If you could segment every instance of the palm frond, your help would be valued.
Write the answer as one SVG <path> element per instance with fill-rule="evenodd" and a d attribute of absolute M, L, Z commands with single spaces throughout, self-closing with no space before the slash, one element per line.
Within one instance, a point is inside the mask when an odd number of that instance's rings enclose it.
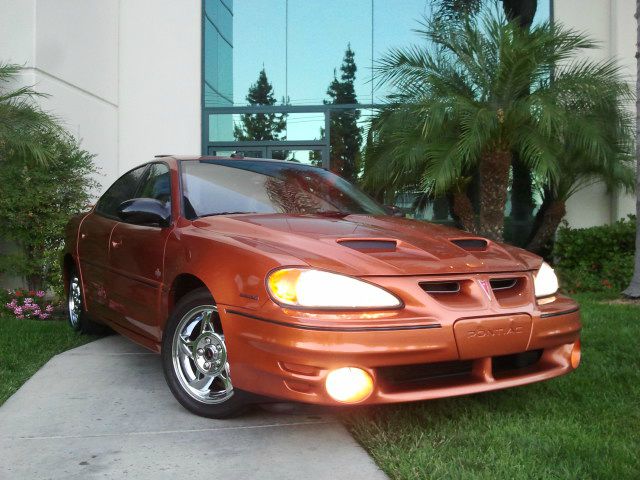
<path fill-rule="evenodd" d="M 611 188 L 632 188 L 629 159 L 632 147 L 632 122 L 625 107 L 634 99 L 630 86 L 616 62 L 587 60 L 579 56 L 580 50 L 597 48 L 599 44 L 582 33 L 549 22 L 522 29 L 494 8 L 490 13 L 461 18 L 458 22 L 445 23 L 433 17 L 423 19 L 416 31 L 421 41 L 409 47 L 392 49 L 382 56 L 375 69 L 375 80 L 391 90 L 385 106 L 371 123 L 371 141 L 365 152 L 364 180 L 384 189 L 385 185 L 400 188 L 403 182 L 415 184 L 418 177 L 424 189 L 440 193 L 456 185 L 487 153 L 497 149 L 516 152 L 551 193 L 565 197 L 597 178 Z"/>
<path fill-rule="evenodd" d="M 50 145 L 42 141 L 42 135 L 39 134 L 45 131 L 60 131 L 61 129 L 56 118 L 39 107 L 34 100 L 48 95 L 35 91 L 31 86 L 22 86 L 12 89 L 6 88 L 20 72 L 22 67 L 12 64 L 0 64 L 0 150 L 16 152 L 25 158 L 41 163 L 46 163 L 52 154 Z"/>

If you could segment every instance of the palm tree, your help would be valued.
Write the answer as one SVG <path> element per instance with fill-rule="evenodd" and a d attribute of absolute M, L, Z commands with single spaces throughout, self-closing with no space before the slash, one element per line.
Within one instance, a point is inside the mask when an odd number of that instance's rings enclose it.
<path fill-rule="evenodd" d="M 580 34 L 546 22 L 526 30 L 497 12 L 466 18 L 460 22 L 446 23 L 435 19 L 425 21 L 417 32 L 425 41 L 423 45 L 390 50 L 380 61 L 376 73 L 378 80 L 392 89 L 387 104 L 372 121 L 370 142 L 365 152 L 365 187 L 400 187 L 407 178 L 420 179 L 425 190 L 434 194 L 452 194 L 453 210 L 465 228 L 495 240 L 503 240 L 504 216 L 512 158 L 515 153 L 538 177 L 554 181 L 562 174 L 561 167 L 566 141 L 579 147 L 580 153 L 601 162 L 610 148 L 611 136 L 594 128 L 594 117 L 604 124 L 609 120 L 598 117 L 613 110 L 609 103 L 613 95 L 618 104 L 630 99 L 631 93 L 614 62 L 574 60 L 580 49 L 595 48 L 594 42 Z M 475 217 L 466 189 L 469 176 L 479 175 L 479 215 Z M 589 111 L 577 116 L 570 106 L 572 99 L 586 97 Z M 569 133 L 572 139 L 562 140 Z"/>
<path fill-rule="evenodd" d="M 629 193 L 634 190 L 633 119 L 620 97 L 613 92 L 603 91 L 599 94 L 607 98 L 599 99 L 596 105 L 589 104 L 593 96 L 585 95 L 571 100 L 566 106 L 573 111 L 575 116 L 584 115 L 592 127 L 609 140 L 602 145 L 602 151 L 597 155 L 590 155 L 588 151 L 583 151 L 581 145 L 572 142 L 576 135 L 572 132 L 566 130 L 558 140 L 563 146 L 563 154 L 558 158 L 560 174 L 552 178 L 540 179 L 543 192 L 543 202 L 537 215 L 532 235 L 527 246 L 529 250 L 542 253 L 550 253 L 548 248 L 559 225 L 566 213 L 566 202 L 572 195 L 594 183 L 604 183 L 610 192 L 622 188 Z"/>
<path fill-rule="evenodd" d="M 0 63 L 0 157 L 9 151 L 13 151 L 27 158 L 31 158 L 39 162 L 45 163 L 51 154 L 51 147 L 38 140 L 43 137 L 39 133 L 46 130 L 58 130 L 59 128 L 54 117 L 42 110 L 35 104 L 34 100 L 45 95 L 34 91 L 32 87 L 26 86 L 11 89 L 10 84 L 22 68 L 18 65 Z"/>

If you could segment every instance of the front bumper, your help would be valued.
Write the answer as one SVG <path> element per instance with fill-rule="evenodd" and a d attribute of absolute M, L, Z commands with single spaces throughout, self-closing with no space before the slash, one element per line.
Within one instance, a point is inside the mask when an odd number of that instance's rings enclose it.
<path fill-rule="evenodd" d="M 572 356 L 579 347 L 581 325 L 578 306 L 569 298 L 558 296 L 554 301 L 509 312 L 492 310 L 483 316 L 450 311 L 436 322 L 431 318 L 427 320 L 402 321 L 397 318 L 365 318 L 353 315 L 327 321 L 321 316 L 300 312 L 284 311 L 275 305 L 257 310 L 219 305 L 231 366 L 234 386 L 252 393 L 285 400 L 328 405 L 340 404 L 326 394 L 324 383 L 329 370 L 347 366 L 359 367 L 367 371 L 374 380 L 374 392 L 361 403 L 374 404 L 417 401 L 489 391 L 537 382 L 572 372 Z M 464 320 L 476 326 L 489 325 L 492 333 L 483 344 L 463 345 L 458 327 Z M 508 327 L 496 329 L 492 321 L 502 325 L 511 325 L 518 335 L 507 335 Z M 528 322 L 525 330 L 518 330 L 518 322 Z M 468 327 L 463 333 L 470 336 Z"/>

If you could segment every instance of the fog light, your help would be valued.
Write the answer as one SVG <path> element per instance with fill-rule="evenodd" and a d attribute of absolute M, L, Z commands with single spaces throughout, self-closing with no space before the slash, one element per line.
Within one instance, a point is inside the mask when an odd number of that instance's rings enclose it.
<path fill-rule="evenodd" d="M 359 368 L 353 367 L 344 367 L 330 372 L 327 376 L 325 384 L 328 394 L 336 401 L 347 403 L 355 403 L 363 400 L 369 396 L 373 390 L 373 380 L 367 372 Z"/>
<path fill-rule="evenodd" d="M 573 348 L 572 348 L 570 360 L 572 368 L 574 369 L 578 368 L 579 365 L 581 360 L 581 347 L 580 340 L 579 340 L 574 343 L 574 344 Z"/>

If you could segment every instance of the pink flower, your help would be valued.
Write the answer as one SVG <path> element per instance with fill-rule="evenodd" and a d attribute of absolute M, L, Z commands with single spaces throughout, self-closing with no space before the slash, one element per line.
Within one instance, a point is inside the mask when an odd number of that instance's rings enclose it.
<path fill-rule="evenodd" d="M 43 320 L 49 317 L 49 314 L 45 313 L 41 313 L 39 316 L 39 318 Z"/>
<path fill-rule="evenodd" d="M 45 296 L 45 292 L 41 290 L 40 290 L 36 292 L 36 296 L 40 298 L 44 297 Z"/>
<path fill-rule="evenodd" d="M 53 312 L 54 309 L 52 305 L 50 304 L 48 304 L 45 309 L 46 312 L 49 313 Z"/>
<path fill-rule="evenodd" d="M 15 307 L 13 311 L 16 316 L 21 315 L 22 315 L 23 311 L 22 307 Z"/>
<path fill-rule="evenodd" d="M 24 299 L 24 304 L 26 305 L 31 304 L 33 303 L 33 299 L 34 298 L 28 297 Z"/>
<path fill-rule="evenodd" d="M 37 308 L 33 310 L 33 314 L 37 316 L 38 316 L 43 312 L 38 308 Z"/>

